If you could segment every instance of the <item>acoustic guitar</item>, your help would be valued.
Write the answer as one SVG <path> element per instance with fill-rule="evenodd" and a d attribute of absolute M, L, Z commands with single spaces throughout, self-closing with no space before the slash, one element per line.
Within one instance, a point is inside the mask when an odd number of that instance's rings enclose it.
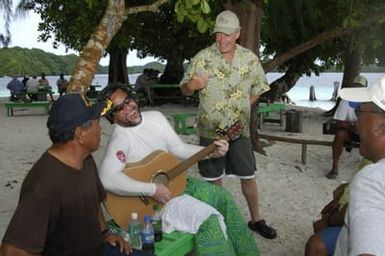
<path fill-rule="evenodd" d="M 123 172 L 128 176 L 139 181 L 157 183 L 161 183 L 167 186 L 174 197 L 179 195 L 184 191 L 186 184 L 186 180 L 184 171 L 215 151 L 216 145 L 213 143 L 180 163 L 175 156 L 166 152 L 159 150 L 153 152 L 142 160 L 131 164 L 127 164 Z M 108 212 L 117 224 L 121 227 L 127 229 L 131 218 L 131 212 L 138 212 L 138 219 L 143 219 L 144 215 L 152 215 L 153 211 L 153 204 L 160 204 L 150 197 L 140 196 L 122 196 L 107 192 L 107 196 L 104 204 Z M 238 121 L 225 131 L 223 130 L 217 131 L 220 135 L 219 139 L 224 139 L 229 141 L 234 140 L 239 137 L 244 126 Z"/>

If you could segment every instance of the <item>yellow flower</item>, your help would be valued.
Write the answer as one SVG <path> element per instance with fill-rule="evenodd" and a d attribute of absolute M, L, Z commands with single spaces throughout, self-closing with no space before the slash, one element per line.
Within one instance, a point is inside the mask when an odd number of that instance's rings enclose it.
<path fill-rule="evenodd" d="M 196 64 L 196 68 L 204 68 L 206 64 L 204 59 L 200 59 L 198 60 L 197 60 Z"/>
<path fill-rule="evenodd" d="M 214 72 L 216 76 L 217 76 L 219 80 L 223 80 L 225 77 L 224 73 L 217 69 L 214 71 Z"/>
<path fill-rule="evenodd" d="M 246 64 L 245 66 L 240 67 L 239 72 L 241 76 L 242 76 L 248 73 L 249 72 L 249 68 Z"/>
<path fill-rule="evenodd" d="M 242 93 L 241 90 L 237 90 L 237 91 L 232 93 L 230 96 L 231 100 L 234 100 L 235 101 L 241 98 L 242 97 Z"/>
<path fill-rule="evenodd" d="M 225 102 L 223 101 L 221 102 L 217 102 L 215 105 L 215 110 L 219 111 L 224 109 L 225 105 Z"/>
<path fill-rule="evenodd" d="M 234 111 L 234 118 L 235 120 L 239 120 L 239 118 L 241 114 L 241 113 L 240 109 L 238 109 Z"/>

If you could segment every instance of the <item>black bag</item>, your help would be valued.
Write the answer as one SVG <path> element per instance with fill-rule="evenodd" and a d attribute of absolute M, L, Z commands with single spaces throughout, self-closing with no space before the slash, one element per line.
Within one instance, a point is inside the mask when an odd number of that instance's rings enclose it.
<path fill-rule="evenodd" d="M 325 123 L 323 123 L 323 134 L 335 134 L 335 133 L 337 129 L 337 124 L 336 120 L 332 119 L 329 120 Z"/>

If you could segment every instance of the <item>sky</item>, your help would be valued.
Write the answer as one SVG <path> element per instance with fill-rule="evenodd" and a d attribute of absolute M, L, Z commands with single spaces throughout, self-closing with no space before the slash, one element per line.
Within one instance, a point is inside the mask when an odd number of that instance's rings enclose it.
<path fill-rule="evenodd" d="M 58 49 L 54 49 L 52 45 L 52 41 L 44 42 L 38 42 L 38 24 L 40 21 L 40 17 L 36 14 L 31 12 L 24 18 L 20 18 L 13 21 L 10 28 L 11 34 L 11 42 L 8 47 L 13 47 L 17 46 L 30 49 L 33 48 L 38 48 L 43 50 L 49 52 L 59 55 L 76 54 L 78 55 L 78 52 L 70 50 L 66 53 L 65 47 L 61 44 Z M 139 65 L 143 65 L 156 60 L 154 58 L 148 57 L 144 59 L 140 59 L 136 57 L 136 51 L 131 51 L 127 57 L 127 66 Z M 4 34 L 4 20 L 2 16 L 3 12 L 0 12 L 0 33 Z M 101 59 L 100 65 L 108 65 L 109 61 L 109 57 L 108 56 Z"/>

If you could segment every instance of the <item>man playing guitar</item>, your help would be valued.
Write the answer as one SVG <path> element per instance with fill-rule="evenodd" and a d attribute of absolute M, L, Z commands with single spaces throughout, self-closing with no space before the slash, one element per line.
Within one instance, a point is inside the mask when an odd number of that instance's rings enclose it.
<path fill-rule="evenodd" d="M 162 150 L 173 154 L 181 159 L 186 159 L 204 148 L 203 147 L 185 143 L 181 140 L 163 114 L 156 111 L 141 112 L 137 103 L 129 97 L 125 88 L 118 85 L 109 85 L 100 94 L 100 98 L 112 100 L 112 111 L 105 116 L 114 125 L 110 140 L 100 166 L 99 173 L 101 180 L 107 191 L 118 196 L 131 197 L 146 196 L 162 204 L 170 202 L 172 195 L 168 187 L 163 184 L 139 181 L 132 178 L 124 170 L 128 164 L 140 161 L 156 150 Z M 188 178 L 184 193 L 201 201 L 202 205 L 211 205 L 223 215 L 227 234 L 220 232 L 213 232 L 213 228 L 220 229 L 218 219 L 210 217 L 201 225 L 198 232 L 195 236 L 195 241 L 198 255 L 214 251 L 223 255 L 260 255 L 256 243 L 244 219 L 229 193 L 222 188 L 193 178 Z M 228 143 L 224 140 L 218 140 L 213 143 L 217 146 L 210 157 L 221 157 L 225 155 L 228 149 Z M 199 207 L 189 208 L 190 216 L 192 211 L 199 212 Z M 186 226 L 193 220 L 185 218 Z"/>

